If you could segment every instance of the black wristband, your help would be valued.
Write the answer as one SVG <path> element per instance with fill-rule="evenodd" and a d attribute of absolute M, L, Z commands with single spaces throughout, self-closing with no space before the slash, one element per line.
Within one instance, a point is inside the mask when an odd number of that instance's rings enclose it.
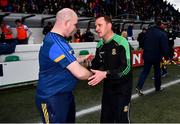
<path fill-rule="evenodd" d="M 106 74 L 110 74 L 110 70 L 105 71 L 108 73 Z"/>

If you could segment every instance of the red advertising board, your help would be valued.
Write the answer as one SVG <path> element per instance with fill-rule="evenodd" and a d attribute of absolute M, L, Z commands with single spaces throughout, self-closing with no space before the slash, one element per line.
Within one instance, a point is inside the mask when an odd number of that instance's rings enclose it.
<path fill-rule="evenodd" d="M 143 50 L 136 50 L 132 51 L 132 61 L 133 67 L 136 67 L 144 65 L 142 64 L 144 63 L 142 58 Z M 174 60 L 179 60 L 180 58 L 180 47 L 175 47 L 174 50 Z"/>

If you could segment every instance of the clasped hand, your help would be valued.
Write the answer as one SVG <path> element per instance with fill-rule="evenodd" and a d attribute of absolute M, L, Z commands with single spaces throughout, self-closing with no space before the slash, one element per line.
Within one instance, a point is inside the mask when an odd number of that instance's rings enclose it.
<path fill-rule="evenodd" d="M 91 69 L 91 71 L 92 71 L 94 75 L 93 75 L 90 77 L 88 79 L 89 82 L 88 83 L 89 85 L 94 86 L 98 84 L 105 78 L 106 78 L 106 76 L 107 72 L 105 71 L 95 70 Z"/>
<path fill-rule="evenodd" d="M 94 86 L 98 84 L 105 78 L 106 78 L 106 76 L 107 72 L 105 71 L 95 70 L 91 69 L 91 72 L 94 74 L 92 76 L 88 78 L 89 83 L 88 81 L 88 83 L 90 86 Z M 80 61 L 81 62 L 85 60 L 86 61 L 85 65 L 82 66 L 87 67 L 89 62 L 90 62 L 94 59 L 94 55 L 90 54 L 83 57 L 80 57 L 78 58 Z"/>

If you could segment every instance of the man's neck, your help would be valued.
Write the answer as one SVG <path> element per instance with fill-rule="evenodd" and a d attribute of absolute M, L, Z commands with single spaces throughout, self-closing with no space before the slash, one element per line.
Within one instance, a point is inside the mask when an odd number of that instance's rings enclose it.
<path fill-rule="evenodd" d="M 105 43 L 109 41 L 114 35 L 114 32 L 112 31 L 110 32 L 103 38 L 104 42 Z"/>

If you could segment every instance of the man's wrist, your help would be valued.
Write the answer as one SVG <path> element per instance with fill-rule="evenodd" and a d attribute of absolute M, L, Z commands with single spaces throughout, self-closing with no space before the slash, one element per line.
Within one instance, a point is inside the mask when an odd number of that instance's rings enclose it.
<path fill-rule="evenodd" d="M 110 74 L 110 71 L 109 70 L 105 71 L 108 73 L 106 74 Z"/>
<path fill-rule="evenodd" d="M 108 72 L 106 70 L 104 73 L 104 78 L 108 78 L 107 77 Z"/>
<path fill-rule="evenodd" d="M 107 79 L 110 75 L 110 70 L 106 70 L 106 77 Z"/>
<path fill-rule="evenodd" d="M 85 63 L 86 60 L 85 57 L 82 57 L 82 63 Z"/>

